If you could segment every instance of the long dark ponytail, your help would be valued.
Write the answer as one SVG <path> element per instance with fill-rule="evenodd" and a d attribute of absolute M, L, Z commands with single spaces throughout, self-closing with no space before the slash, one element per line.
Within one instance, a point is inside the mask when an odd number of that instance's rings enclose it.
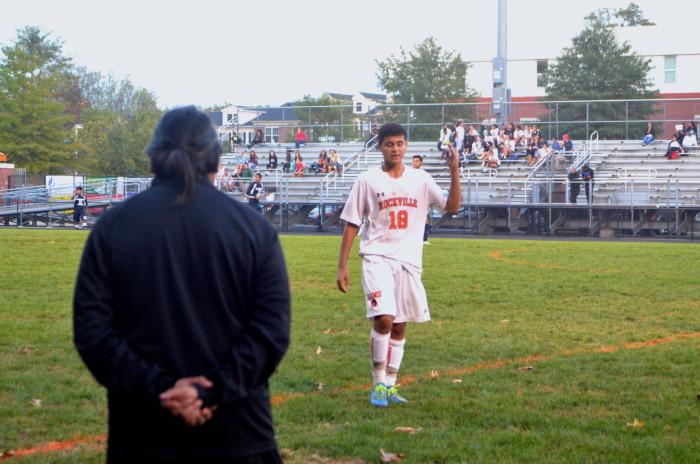
<path fill-rule="evenodd" d="M 146 151 L 151 161 L 151 171 L 159 178 L 168 179 L 177 185 L 179 192 L 175 202 L 176 206 L 184 205 L 191 197 L 196 187 L 197 181 L 205 178 L 208 174 L 218 171 L 219 158 L 223 151 L 211 121 L 207 115 L 193 106 L 187 106 L 169 111 L 162 117 L 155 130 L 151 141 Z"/>

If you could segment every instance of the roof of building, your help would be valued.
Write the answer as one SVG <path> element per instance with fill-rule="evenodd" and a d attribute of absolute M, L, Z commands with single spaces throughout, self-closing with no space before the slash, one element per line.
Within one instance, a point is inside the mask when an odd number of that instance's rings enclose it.
<path fill-rule="evenodd" d="M 285 103 L 282 107 L 258 108 L 249 108 L 249 109 L 262 112 L 260 115 L 246 123 L 245 125 L 254 126 L 257 122 L 272 121 L 299 121 L 299 118 L 294 109 L 289 107 L 293 105 L 291 103 Z"/>
<path fill-rule="evenodd" d="M 383 94 L 370 93 L 366 92 L 360 92 L 360 95 L 372 100 L 381 101 L 385 102 L 387 100 L 387 96 Z"/>
<path fill-rule="evenodd" d="M 334 93 L 329 93 L 331 92 L 327 93 L 328 97 L 338 100 L 345 101 L 351 101 L 353 96 L 353 95 L 348 94 Z"/>

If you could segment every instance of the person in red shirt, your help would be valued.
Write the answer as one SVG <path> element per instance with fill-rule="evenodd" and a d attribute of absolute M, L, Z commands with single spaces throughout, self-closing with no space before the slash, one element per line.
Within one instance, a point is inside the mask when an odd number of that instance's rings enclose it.
<path fill-rule="evenodd" d="M 306 133 L 301 129 L 303 128 L 298 128 L 296 133 L 295 136 L 295 149 L 299 149 L 301 145 L 303 145 L 307 143 L 307 137 Z"/>

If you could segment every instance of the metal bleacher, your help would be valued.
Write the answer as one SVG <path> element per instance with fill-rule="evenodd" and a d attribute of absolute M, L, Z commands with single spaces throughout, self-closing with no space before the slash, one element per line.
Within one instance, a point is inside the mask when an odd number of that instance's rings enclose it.
<path fill-rule="evenodd" d="M 434 225 L 481 233 L 501 230 L 554 233 L 585 231 L 589 235 L 613 227 L 635 235 L 647 229 L 666 231 L 670 234 L 693 233 L 700 208 L 700 148 L 688 148 L 680 159 L 670 160 L 664 157 L 668 142 L 660 141 L 644 147 L 637 141 L 623 140 L 609 141 L 592 139 L 574 142 L 575 150 L 570 153 L 554 154 L 529 167 L 524 158 L 503 161 L 499 169 L 482 169 L 480 160 L 467 162 L 461 167 L 462 209 L 457 216 L 433 214 Z M 382 156 L 376 149 L 375 140 L 368 143 L 312 143 L 299 148 L 308 170 L 303 177 L 282 171 L 282 165 L 288 145 L 264 145 L 256 147 L 259 163 L 254 170 L 261 173 L 268 195 L 263 204 L 268 218 L 281 230 L 310 227 L 320 230 L 340 226 L 339 217 L 348 194 L 359 174 L 381 163 Z M 65 192 L 38 187 L 0 191 L 0 223 L 6 225 L 61 225 L 69 222 L 71 185 Z M 111 178 L 96 180 L 85 184 L 92 210 L 97 210 L 123 200 L 147 187 L 150 179 Z M 451 183 L 448 168 L 434 142 L 410 142 L 404 162 L 409 166 L 412 155 L 418 154 L 423 157 L 423 167 L 446 191 Z M 570 203 L 567 170 L 572 166 L 580 169 L 586 163 L 596 171 L 592 197 L 589 202 L 582 189 L 576 204 Z M 319 151 L 333 148 L 344 164 L 340 173 L 313 173 L 308 168 L 318 159 Z M 245 160 L 243 150 L 222 156 L 222 164 L 232 170 Z M 228 195 L 244 202 L 243 192 L 250 179 L 236 179 Z M 267 153 L 274 149 L 278 157 L 278 169 L 266 169 Z M 666 225 L 654 223 L 659 217 L 666 219 Z"/>

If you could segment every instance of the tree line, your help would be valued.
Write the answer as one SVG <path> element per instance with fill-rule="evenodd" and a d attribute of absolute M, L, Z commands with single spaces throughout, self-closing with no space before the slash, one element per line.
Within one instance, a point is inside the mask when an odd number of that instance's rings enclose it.
<path fill-rule="evenodd" d="M 31 173 L 48 174 L 72 174 L 75 170 L 82 174 L 139 176 L 149 174 L 149 164 L 143 151 L 161 114 L 154 95 L 146 89 L 137 87 L 127 79 L 88 70 L 64 55 L 62 43 L 33 25 L 19 30 L 13 42 L 0 47 L 3 56 L 0 62 L 0 150 L 6 154 L 9 161 Z"/>
<path fill-rule="evenodd" d="M 78 65 L 64 55 L 61 42 L 36 27 L 30 26 L 19 30 L 13 42 L 0 47 L 0 151 L 8 155 L 9 161 L 34 173 L 56 174 L 78 172 L 90 175 L 148 175 L 149 167 L 144 151 L 154 127 L 162 113 L 152 92 L 136 86 L 128 79 L 91 71 Z M 637 5 L 632 2 L 628 7 L 616 10 L 600 9 L 587 16 L 584 28 L 546 71 L 546 100 L 639 99 L 653 97 L 657 93 L 648 78 L 651 62 L 635 54 L 627 42 L 619 43 L 614 28 L 652 25 Z M 459 53 L 442 48 L 433 37 L 428 37 L 410 50 L 401 49 L 399 55 L 376 61 L 378 85 L 390 95 L 395 103 L 417 103 L 468 102 L 478 95 L 466 85 L 470 64 Z M 383 110 L 379 122 L 413 122 L 413 139 L 430 139 L 436 134 L 436 128 L 424 123 L 476 118 L 462 107 L 413 107 L 389 107 Z M 352 113 L 332 108 L 299 111 L 299 119 L 327 126 L 328 135 L 345 130 L 344 139 L 353 138 Z M 645 119 L 653 111 L 652 104 L 640 102 L 630 107 L 607 104 L 594 107 L 597 120 Z M 584 105 L 564 104 L 556 108 L 558 120 L 581 121 L 586 117 Z M 333 105 L 330 98 L 305 96 L 295 103 L 307 106 Z M 600 123 L 595 128 L 611 137 L 622 136 L 621 124 Z M 580 138 L 581 125 L 560 128 Z"/>

